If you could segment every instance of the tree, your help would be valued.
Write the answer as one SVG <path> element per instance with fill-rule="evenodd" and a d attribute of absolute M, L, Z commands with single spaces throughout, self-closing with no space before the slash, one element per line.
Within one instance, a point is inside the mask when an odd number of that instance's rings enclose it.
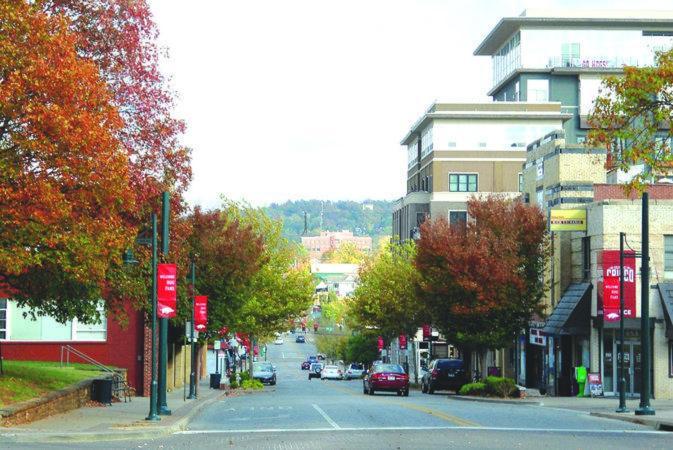
<path fill-rule="evenodd" d="M 655 176 L 664 176 L 671 173 L 673 168 L 673 154 L 671 150 L 671 140 L 673 134 L 669 125 L 673 120 L 673 49 L 657 54 L 654 67 L 637 67 L 625 66 L 623 75 L 608 77 L 604 79 L 601 92 L 595 101 L 589 120 L 592 129 L 588 134 L 589 145 L 608 149 L 606 168 L 627 171 L 635 165 L 644 164 L 646 169 L 633 178 L 627 185 L 627 190 L 633 188 L 642 191 L 645 183 L 655 180 Z"/>
<path fill-rule="evenodd" d="M 411 335 L 415 333 L 422 320 L 424 312 L 417 300 L 416 287 L 418 280 L 418 272 L 414 264 L 416 249 L 412 240 L 399 244 L 389 243 L 376 254 L 365 262 L 360 272 L 360 282 L 355 291 L 350 310 L 351 315 L 357 329 L 362 330 L 376 329 L 387 340 L 402 333 Z"/>
<path fill-rule="evenodd" d="M 344 242 L 335 249 L 328 251 L 323 254 L 322 261 L 330 263 L 355 264 L 361 264 L 366 256 L 364 252 L 358 248 L 356 244 L 352 242 Z"/>
<path fill-rule="evenodd" d="M 367 366 L 369 366 L 375 360 L 379 359 L 379 355 L 377 347 L 377 337 L 375 334 L 367 333 L 355 334 L 357 335 L 350 336 L 346 344 L 346 361 L 356 362 L 360 362 Z"/>
<path fill-rule="evenodd" d="M 127 156 L 118 138 L 123 123 L 95 64 L 77 54 L 78 37 L 68 30 L 68 22 L 61 17 L 45 15 L 33 2 L 18 0 L 0 4 L 0 191 L 0 282 L 22 306 L 28 306 L 39 314 L 49 314 L 62 321 L 75 317 L 85 319 L 96 318 L 98 300 L 106 294 L 105 281 L 108 272 L 135 234 L 135 229 L 125 220 L 135 209 Z"/>
<path fill-rule="evenodd" d="M 542 278 L 548 254 L 548 245 L 545 233 L 545 221 L 541 209 L 513 200 L 492 196 L 484 200 L 472 199 L 468 201 L 468 224 L 451 225 L 443 218 L 427 221 L 422 225 L 416 262 L 420 275 L 418 290 L 422 309 L 427 309 L 431 316 L 433 325 L 438 327 L 450 342 L 460 345 L 466 350 L 474 349 L 499 348 L 510 344 L 518 332 L 525 328 L 533 314 L 541 310 L 540 301 L 544 293 Z"/>

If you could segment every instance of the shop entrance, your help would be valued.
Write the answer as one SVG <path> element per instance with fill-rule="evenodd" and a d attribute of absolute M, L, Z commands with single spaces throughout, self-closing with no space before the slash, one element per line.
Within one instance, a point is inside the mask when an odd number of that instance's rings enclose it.
<path fill-rule="evenodd" d="M 626 330 L 629 332 L 626 337 L 631 340 L 625 340 L 624 347 L 624 365 L 626 386 L 625 390 L 627 395 L 638 396 L 640 391 L 642 377 L 641 358 L 641 346 L 639 341 L 633 340 L 640 333 L 636 330 Z M 603 372 L 604 388 L 607 393 L 612 393 L 616 395 L 619 393 L 619 363 L 621 359 L 621 354 L 619 346 L 619 333 L 612 330 L 606 330 L 604 340 L 603 363 L 604 363 Z"/>

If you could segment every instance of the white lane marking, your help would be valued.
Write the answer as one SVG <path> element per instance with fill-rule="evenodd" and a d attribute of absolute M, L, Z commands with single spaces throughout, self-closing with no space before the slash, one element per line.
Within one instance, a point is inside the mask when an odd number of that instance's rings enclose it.
<path fill-rule="evenodd" d="M 317 404 L 312 404 L 313 408 L 316 409 L 327 422 L 335 429 L 341 429 L 341 427 L 328 416 Z"/>
<path fill-rule="evenodd" d="M 285 359 L 285 353 L 283 352 L 281 353 L 282 359 Z"/>
<path fill-rule="evenodd" d="M 546 433 L 617 434 L 615 435 L 632 434 L 655 435 L 671 435 L 671 433 L 666 431 L 644 430 L 602 430 L 580 429 L 552 429 L 530 428 L 500 427 L 428 427 L 422 426 L 410 427 L 340 427 L 335 428 L 302 428 L 286 429 L 282 428 L 231 430 L 189 430 L 176 432 L 173 434 L 223 434 L 246 433 L 285 433 L 308 432 L 334 432 L 335 430 L 348 432 L 357 431 L 379 431 L 396 430 L 400 431 L 411 430 L 450 430 L 463 432 L 467 430 L 484 431 L 521 432 Z"/>

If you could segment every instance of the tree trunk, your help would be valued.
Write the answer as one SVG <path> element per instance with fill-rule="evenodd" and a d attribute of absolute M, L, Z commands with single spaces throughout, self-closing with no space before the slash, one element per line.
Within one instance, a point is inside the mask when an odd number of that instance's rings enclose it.
<path fill-rule="evenodd" d="M 254 354 L 255 342 L 253 336 L 250 336 L 250 342 L 249 363 L 249 372 L 250 378 L 252 381 L 253 377 L 253 368 Z"/>

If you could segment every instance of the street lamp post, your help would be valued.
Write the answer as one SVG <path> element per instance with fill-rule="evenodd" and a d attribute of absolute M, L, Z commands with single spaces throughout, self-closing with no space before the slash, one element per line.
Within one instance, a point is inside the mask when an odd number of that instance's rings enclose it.
<path fill-rule="evenodd" d="M 167 405 L 167 376 L 168 346 L 168 318 L 161 318 L 159 321 L 159 335 L 160 339 L 159 352 L 159 369 L 158 392 L 157 403 L 158 401 L 158 414 L 163 415 L 171 415 L 171 411 Z M 170 211 L 169 192 L 162 192 L 162 198 L 161 237 L 161 249 L 163 260 L 166 263 L 169 253 L 169 229 Z"/>
<path fill-rule="evenodd" d="M 150 403 L 150 410 L 146 420 L 158 421 L 160 418 L 157 413 L 157 393 L 158 389 L 157 378 L 157 361 L 156 340 L 157 318 L 157 218 L 156 213 L 152 213 L 151 217 L 152 235 L 151 239 L 152 255 L 152 316 L 151 339 L 151 380 Z"/>
<path fill-rule="evenodd" d="M 625 383 L 626 383 L 624 371 L 624 342 L 625 338 L 624 333 L 624 245 L 625 233 L 620 231 L 620 272 L 619 289 L 620 311 L 620 338 L 619 361 L 619 406 L 616 412 L 621 413 L 628 412 L 625 396 Z"/>
<path fill-rule="evenodd" d="M 190 328 L 191 355 L 190 362 L 190 382 L 188 399 L 197 399 L 195 388 L 196 383 L 195 362 L 196 359 L 195 354 L 194 329 L 194 297 L 196 292 L 195 289 L 195 262 L 191 261 L 191 289 L 192 305 L 191 312 L 192 314 Z"/>

